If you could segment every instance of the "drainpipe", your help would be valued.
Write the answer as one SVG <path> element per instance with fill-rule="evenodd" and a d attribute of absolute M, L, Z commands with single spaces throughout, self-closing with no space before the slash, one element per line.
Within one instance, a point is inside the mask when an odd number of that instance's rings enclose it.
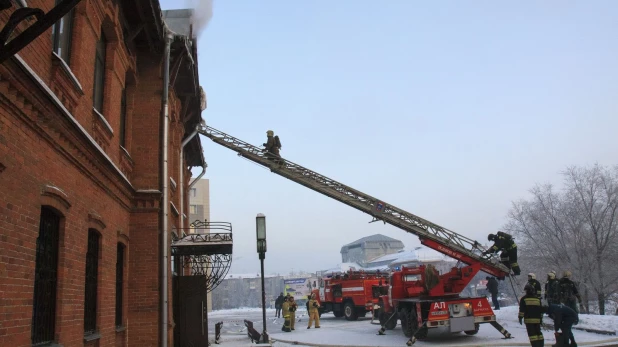
<path fill-rule="evenodd" d="M 164 59 L 163 70 L 162 116 L 163 128 L 163 152 L 161 166 L 162 164 L 162 190 L 163 194 L 162 211 L 162 229 L 161 238 L 162 250 L 161 255 L 161 283 L 162 287 L 161 308 L 161 347 L 168 347 L 168 269 L 169 259 L 168 254 L 169 250 L 168 239 L 169 233 L 168 229 L 169 217 L 169 197 L 168 186 L 169 182 L 168 165 L 169 118 L 169 111 L 168 98 L 169 90 L 171 42 L 173 37 L 171 32 L 165 30 L 165 37 Z"/>
<path fill-rule="evenodd" d="M 191 184 L 190 182 L 189 189 L 193 187 L 206 172 L 208 165 L 204 159 L 204 164 L 202 168 L 202 171 L 196 178 Z"/>
<path fill-rule="evenodd" d="M 197 125 L 194 131 L 182 142 L 180 150 L 180 163 L 179 178 L 180 184 L 179 182 L 180 192 L 180 225 L 181 231 L 184 226 L 184 207 L 185 203 L 184 198 L 184 171 L 186 168 L 184 164 L 184 147 L 197 135 L 200 125 Z"/>

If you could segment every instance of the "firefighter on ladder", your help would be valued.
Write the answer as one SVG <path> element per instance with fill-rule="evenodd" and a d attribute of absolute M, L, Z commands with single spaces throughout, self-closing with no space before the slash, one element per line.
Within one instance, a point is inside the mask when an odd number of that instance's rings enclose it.
<path fill-rule="evenodd" d="M 484 252 L 483 251 L 483 255 L 492 254 L 501 251 L 500 255 L 501 263 L 508 267 L 513 271 L 514 275 L 519 275 L 521 272 L 519 266 L 517 262 L 517 247 L 512 236 L 506 233 L 499 231 L 497 235 L 491 234 L 488 235 L 488 240 L 494 242 L 494 245 Z"/>
<path fill-rule="evenodd" d="M 543 313 L 545 311 L 541 304 L 541 300 L 537 296 L 533 285 L 527 283 L 524 288 L 526 294 L 521 299 L 519 305 L 519 310 L 518 319 L 521 326 L 522 322 L 522 319 L 525 324 L 531 346 L 534 347 L 544 347 L 544 337 L 541 330 L 541 326 Z"/>
<path fill-rule="evenodd" d="M 265 156 L 269 159 L 274 159 L 274 157 L 276 157 L 281 158 L 280 154 L 281 144 L 278 136 L 274 136 L 274 132 L 272 130 L 268 130 L 267 133 L 267 142 L 262 145 L 265 146 L 264 152 L 265 151 L 266 152 Z"/>

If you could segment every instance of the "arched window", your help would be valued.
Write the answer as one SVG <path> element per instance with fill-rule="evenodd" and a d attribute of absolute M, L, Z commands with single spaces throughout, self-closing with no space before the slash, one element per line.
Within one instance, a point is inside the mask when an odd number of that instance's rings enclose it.
<path fill-rule="evenodd" d="M 94 229 L 88 229 L 88 238 L 86 258 L 85 285 L 84 319 L 84 331 L 85 335 L 96 333 L 97 319 L 98 275 L 100 235 L 98 231 Z"/>
<path fill-rule="evenodd" d="M 60 216 L 48 207 L 43 207 L 41 211 L 39 232 L 36 242 L 36 257 L 34 291 L 31 336 L 32 344 L 39 344 L 53 341 L 55 335 L 56 311 L 56 298 L 58 274 L 58 261 Z"/>

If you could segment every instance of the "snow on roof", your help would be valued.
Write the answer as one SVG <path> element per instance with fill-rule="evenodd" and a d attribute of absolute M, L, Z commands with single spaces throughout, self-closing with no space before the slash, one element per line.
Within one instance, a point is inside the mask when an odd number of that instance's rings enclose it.
<path fill-rule="evenodd" d="M 359 264 L 355 263 L 342 263 L 337 266 L 323 271 L 324 274 L 333 273 L 342 273 L 348 271 L 353 268 L 353 269 L 357 270 L 364 269 Z"/>

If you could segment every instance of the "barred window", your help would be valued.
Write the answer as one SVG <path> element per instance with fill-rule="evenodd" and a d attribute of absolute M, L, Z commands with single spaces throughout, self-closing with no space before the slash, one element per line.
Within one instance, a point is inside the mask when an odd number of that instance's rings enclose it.
<path fill-rule="evenodd" d="M 122 243 L 118 243 L 117 246 L 116 274 L 116 310 L 115 323 L 117 327 L 123 326 L 123 290 L 124 288 L 123 283 L 124 269 L 125 247 Z"/>
<path fill-rule="evenodd" d="M 33 309 L 32 315 L 31 338 L 32 344 L 39 344 L 52 342 L 55 334 L 56 312 L 56 305 L 58 254 L 60 217 L 49 208 L 43 207 L 41 211 L 40 220 L 39 233 L 36 242 L 35 279 L 34 284 Z"/>
<path fill-rule="evenodd" d="M 98 280 L 99 243 L 100 238 L 99 233 L 93 229 L 88 229 L 88 243 L 86 257 L 85 288 L 84 319 L 84 329 L 85 335 L 96 332 L 97 304 Z"/>

